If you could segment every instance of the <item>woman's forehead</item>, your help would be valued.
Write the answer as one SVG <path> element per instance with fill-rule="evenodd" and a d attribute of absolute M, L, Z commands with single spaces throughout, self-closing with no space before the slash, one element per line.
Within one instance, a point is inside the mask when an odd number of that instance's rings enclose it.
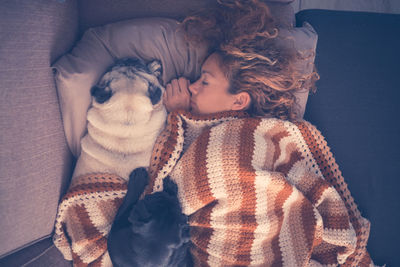
<path fill-rule="evenodd" d="M 214 53 L 215 54 L 211 54 L 204 62 L 201 69 L 202 74 L 208 74 L 215 77 L 215 76 L 222 75 L 223 75 L 222 68 L 221 70 L 220 64 L 220 60 L 219 55 Z"/>

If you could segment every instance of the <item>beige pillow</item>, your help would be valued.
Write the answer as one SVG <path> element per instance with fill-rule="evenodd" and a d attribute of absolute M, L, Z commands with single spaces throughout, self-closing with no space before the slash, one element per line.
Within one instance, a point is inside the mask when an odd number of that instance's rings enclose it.
<path fill-rule="evenodd" d="M 138 57 L 146 61 L 154 59 L 160 60 L 163 68 L 162 80 L 165 84 L 172 79 L 180 76 L 184 76 L 195 79 L 200 70 L 201 65 L 206 55 L 206 49 L 190 47 L 184 40 L 183 36 L 177 30 L 177 21 L 171 19 L 157 18 L 145 18 L 119 22 L 89 29 L 71 52 L 63 56 L 53 65 L 61 109 L 65 133 L 69 147 L 74 155 L 78 156 L 80 152 L 80 140 L 86 131 L 86 113 L 91 101 L 90 88 L 95 85 L 102 74 L 116 59 L 124 57 Z"/>

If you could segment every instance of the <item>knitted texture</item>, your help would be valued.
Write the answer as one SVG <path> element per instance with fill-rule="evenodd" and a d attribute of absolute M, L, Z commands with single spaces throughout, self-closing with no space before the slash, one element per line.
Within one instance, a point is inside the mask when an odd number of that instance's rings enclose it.
<path fill-rule="evenodd" d="M 271 118 L 250 118 L 243 112 L 225 112 L 212 116 L 195 116 L 185 112 L 176 112 L 169 115 L 167 127 L 157 140 L 150 166 L 150 181 L 146 193 L 162 190 L 162 180 L 168 175 L 177 183 L 183 212 L 188 215 L 191 228 L 191 251 L 196 266 L 320 266 L 321 264 L 331 266 L 373 266 L 366 248 L 369 231 L 369 222 L 361 216 L 333 157 L 321 133 L 309 123 L 304 121 L 293 123 Z"/>
<path fill-rule="evenodd" d="M 63 198 L 59 206 L 55 224 L 55 232 L 53 236 L 53 242 L 63 255 L 66 260 L 72 260 L 74 266 L 100 266 L 104 267 L 108 266 L 112 266 L 111 260 L 107 251 L 107 237 L 118 209 L 122 202 L 127 190 L 127 185 L 125 180 L 115 175 L 107 174 L 90 174 L 74 178 L 67 193 Z"/>

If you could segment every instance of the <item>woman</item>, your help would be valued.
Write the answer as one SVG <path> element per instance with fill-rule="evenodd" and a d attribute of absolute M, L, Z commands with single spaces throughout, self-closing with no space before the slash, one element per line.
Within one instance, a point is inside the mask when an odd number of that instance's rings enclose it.
<path fill-rule="evenodd" d="M 296 53 L 277 45 L 277 33 L 267 7 L 263 3 L 255 1 L 219 1 L 219 8 L 210 13 L 202 13 L 186 19 L 182 25 L 189 40 L 206 42 L 210 49 L 210 55 L 203 64 L 200 78 L 192 84 L 182 77 L 168 84 L 164 98 L 164 104 L 170 112 L 166 129 L 159 137 L 154 149 L 149 171 L 151 179 L 147 192 L 160 191 L 163 179 L 168 176 L 178 185 L 178 193 L 184 215 L 188 215 L 191 229 L 191 252 L 196 266 L 318 266 L 322 264 L 347 264 L 353 266 L 367 266 L 372 263 L 366 250 L 369 222 L 360 216 L 334 160 L 321 135 L 313 126 L 304 121 L 296 121 L 296 104 L 294 93 L 304 87 L 305 82 L 313 77 L 300 77 L 292 68 Z"/>

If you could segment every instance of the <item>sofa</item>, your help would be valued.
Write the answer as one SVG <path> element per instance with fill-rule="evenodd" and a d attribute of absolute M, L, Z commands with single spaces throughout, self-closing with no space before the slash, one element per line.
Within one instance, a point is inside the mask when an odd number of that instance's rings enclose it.
<path fill-rule="evenodd" d="M 117 0 L 4 0 L 0 12 L 0 124 L 1 128 L 0 147 L 0 266 L 72 266 L 53 245 L 52 236 L 58 203 L 68 188 L 75 160 L 67 143 L 63 125 L 63 120 L 52 65 L 63 55 L 69 52 L 89 28 L 131 18 L 156 16 L 180 19 L 190 12 L 214 1 L 160 0 L 137 1 Z M 398 83 L 400 55 L 400 15 L 359 12 L 316 10 L 302 10 L 295 15 L 297 27 L 308 21 L 319 35 L 315 55 L 315 63 L 320 76 L 317 86 L 317 91 L 309 96 L 304 118 L 314 124 L 325 136 L 362 215 L 371 222 L 368 250 L 376 265 L 399 266 L 398 245 L 400 238 L 400 200 L 398 195 L 400 183 L 400 127 L 398 121 L 400 92 Z M 291 0 L 269 1 L 278 10 L 289 10 Z"/>

